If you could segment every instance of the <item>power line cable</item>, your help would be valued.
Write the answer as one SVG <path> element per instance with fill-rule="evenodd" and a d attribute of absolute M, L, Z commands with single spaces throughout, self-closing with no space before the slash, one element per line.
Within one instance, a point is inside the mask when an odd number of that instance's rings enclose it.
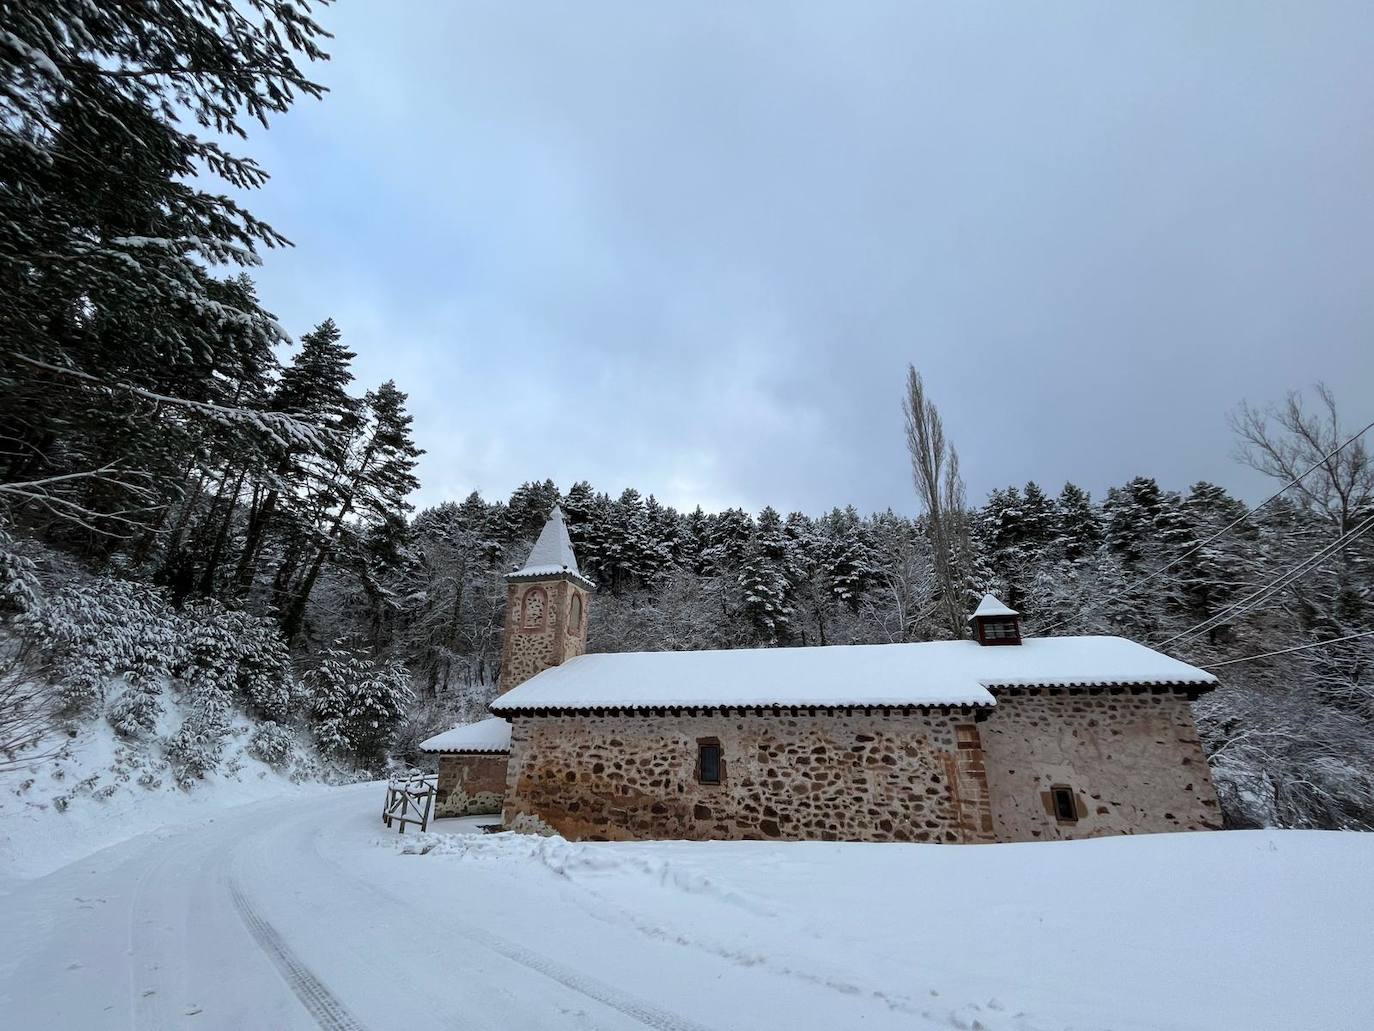
<path fill-rule="evenodd" d="M 1176 641 L 1217 625 L 1221 622 L 1244 615 L 1271 596 L 1309 572 L 1332 554 L 1363 536 L 1374 524 L 1374 515 L 1360 524 L 1252 594 L 1231 605 L 1200 623 L 1154 646 L 1163 648 Z"/>
<path fill-rule="evenodd" d="M 1374 427 L 1373 420 L 1333 450 L 1319 459 L 1262 502 L 1247 511 L 1207 539 L 1195 545 L 1168 563 L 1122 590 L 1104 599 L 1103 603 L 1121 599 L 1215 541 L 1271 503 L 1314 471 L 1336 456 Z M 1038 632 L 1042 636 L 1046 636 L 1070 621 L 1069 617 L 1061 619 Z"/>
<path fill-rule="evenodd" d="M 1255 655 L 1236 658 L 1201 666 L 1202 669 L 1214 669 L 1233 664 L 1247 662 L 1323 647 L 1370 636 L 1374 636 L 1374 630 L 1368 630 L 1334 639 L 1319 641 Z"/>

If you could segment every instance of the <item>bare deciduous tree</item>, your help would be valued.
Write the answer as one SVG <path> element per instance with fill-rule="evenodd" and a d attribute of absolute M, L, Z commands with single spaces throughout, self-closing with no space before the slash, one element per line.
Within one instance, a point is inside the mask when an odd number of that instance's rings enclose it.
<path fill-rule="evenodd" d="M 0 771 L 54 755 L 56 747 L 35 753 L 35 748 L 51 737 L 57 729 L 55 690 L 49 685 L 46 669 L 30 667 L 14 655 L 6 655 L 0 662 Z"/>
<path fill-rule="evenodd" d="M 1330 525 L 1332 538 L 1340 539 L 1353 530 L 1358 532 L 1374 511 L 1374 465 L 1363 437 L 1351 440 L 1349 429 L 1343 426 L 1333 392 L 1321 382 L 1315 387 L 1320 403 L 1319 411 L 1306 410 L 1301 392 L 1290 392 L 1282 405 L 1257 409 L 1244 402 L 1229 418 L 1237 439 L 1235 458 L 1259 472 L 1285 482 L 1302 478 L 1292 489 L 1299 506 L 1321 523 Z M 1353 539 L 1322 565 L 1329 569 L 1329 581 L 1316 589 L 1318 596 L 1313 598 L 1305 585 L 1293 583 L 1293 594 L 1302 604 L 1320 610 L 1338 629 L 1372 601 L 1366 573 L 1371 560 L 1368 546 Z"/>
<path fill-rule="evenodd" d="M 909 365 L 903 406 L 907 446 L 911 458 L 913 481 L 926 510 L 926 530 L 930 540 L 935 568 L 937 599 L 945 623 L 954 638 L 962 637 L 964 632 L 964 607 L 956 556 L 962 551 L 960 544 L 966 532 L 964 484 L 960 476 L 957 452 L 947 442 L 937 407 L 926 395 L 922 378 L 913 366 Z"/>
<path fill-rule="evenodd" d="M 1235 456 L 1241 463 L 1281 481 L 1290 481 L 1316 463 L 1318 467 L 1294 488 L 1303 507 L 1329 520 L 1338 536 L 1347 532 L 1357 520 L 1358 514 L 1374 505 L 1374 465 L 1363 439 L 1356 440 L 1337 454 L 1328 458 L 1349 436 L 1341 421 L 1333 392 L 1323 383 L 1316 386 L 1321 410 L 1313 413 L 1305 409 L 1303 396 L 1298 391 L 1289 392 L 1283 405 L 1257 409 L 1244 402 L 1228 419 L 1237 437 Z"/>

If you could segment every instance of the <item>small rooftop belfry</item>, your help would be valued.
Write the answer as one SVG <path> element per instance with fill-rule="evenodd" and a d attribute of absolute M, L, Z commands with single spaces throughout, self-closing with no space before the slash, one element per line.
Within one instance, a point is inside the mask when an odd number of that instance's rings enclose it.
<path fill-rule="evenodd" d="M 991 594 L 986 594 L 968 620 L 972 626 L 974 640 L 981 645 L 1020 645 L 1022 641 L 1019 618 L 1019 612 L 1007 606 Z"/>

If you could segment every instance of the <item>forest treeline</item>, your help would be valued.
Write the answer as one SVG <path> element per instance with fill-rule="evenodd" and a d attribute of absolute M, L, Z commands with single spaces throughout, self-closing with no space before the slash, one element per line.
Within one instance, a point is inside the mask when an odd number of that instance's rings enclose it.
<path fill-rule="evenodd" d="M 0 609 L 7 630 L 0 670 L 0 763 L 62 726 L 100 717 L 129 739 L 160 735 L 177 779 L 188 784 L 214 768 L 235 712 L 255 719 L 254 754 L 283 763 L 297 740 L 374 770 L 436 728 L 481 714 L 498 678 L 504 573 L 522 558 L 555 501 L 564 506 L 583 570 L 597 582 L 588 643 L 597 650 L 817 645 L 949 638 L 984 590 L 1022 610 L 1029 633 L 1120 633 L 1216 669 L 1224 685 L 1197 708 L 1229 820 L 1324 827 L 1374 827 L 1374 655 L 1369 528 L 1374 519 L 1374 473 L 1361 440 L 1348 445 L 1332 394 L 1234 412 L 1239 457 L 1289 489 L 1254 513 L 1216 484 L 1167 485 L 1139 476 L 1095 498 L 1075 484 L 1006 486 L 978 505 L 965 499 L 956 456 L 913 369 L 904 395 L 918 517 L 894 512 L 676 511 L 640 491 L 533 480 L 502 499 L 477 496 L 413 512 L 418 449 L 404 391 L 394 383 L 357 383 L 344 332 L 327 318 L 294 340 L 260 299 L 248 271 L 287 239 L 234 200 L 262 184 L 267 173 L 231 144 L 322 89 L 307 74 L 328 38 L 304 0 L 205 0 L 195 5 L 105 5 L 55 0 L 0 8 Z M 158 730 L 169 697 L 182 702 L 182 725 Z"/>

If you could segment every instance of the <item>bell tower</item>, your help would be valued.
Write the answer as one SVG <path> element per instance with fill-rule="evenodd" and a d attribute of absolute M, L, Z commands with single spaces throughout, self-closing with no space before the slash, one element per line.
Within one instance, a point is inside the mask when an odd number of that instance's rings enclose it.
<path fill-rule="evenodd" d="M 524 564 L 506 575 L 507 597 L 499 693 L 506 692 L 545 669 L 585 652 L 589 596 L 595 585 L 579 571 L 561 508 L 555 506 Z"/>

